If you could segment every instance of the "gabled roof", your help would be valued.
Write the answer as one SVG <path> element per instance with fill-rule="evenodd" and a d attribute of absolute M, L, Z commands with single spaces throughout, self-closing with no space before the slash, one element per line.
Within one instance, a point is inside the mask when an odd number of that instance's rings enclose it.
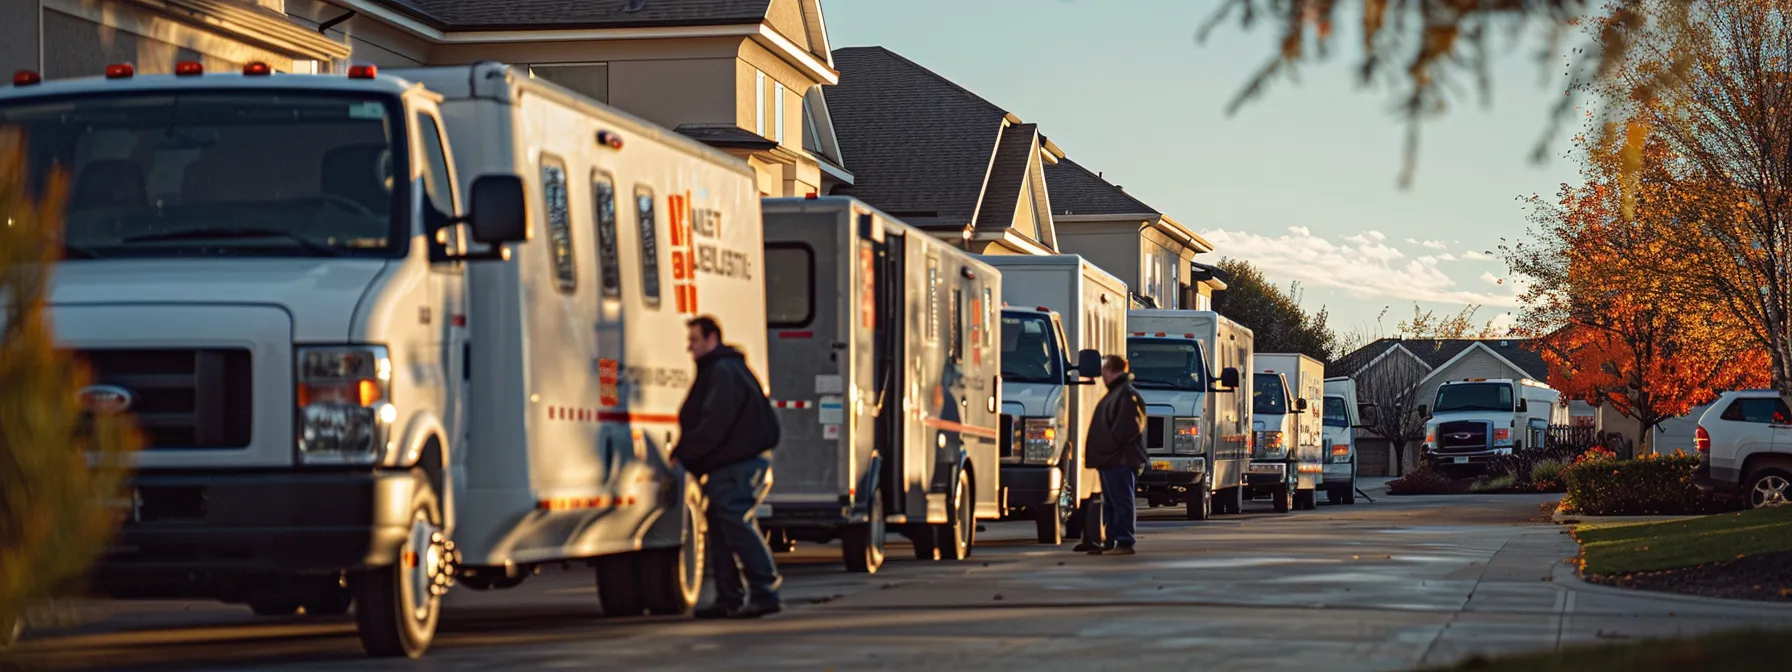
<path fill-rule="evenodd" d="M 772 0 L 380 0 L 440 29 L 450 27 L 461 30 L 484 28 L 624 28 L 752 24 L 765 19 Z"/>
<path fill-rule="evenodd" d="M 855 181 L 845 192 L 913 225 L 925 227 L 961 227 L 974 221 L 1008 112 L 932 71 L 882 47 L 856 47 L 837 49 L 832 56 L 841 81 L 826 93 L 842 155 L 850 158 Z"/>
<path fill-rule="evenodd" d="M 1340 375 L 1354 375 L 1390 348 L 1400 347 L 1419 359 L 1434 371 L 1457 359 L 1476 344 L 1480 344 L 1497 357 L 1505 360 L 1531 378 L 1540 381 L 1548 379 L 1548 366 L 1540 354 L 1522 346 L 1527 342 L 1523 339 L 1380 339 L 1339 358 L 1332 365 L 1333 373 Z"/>
<path fill-rule="evenodd" d="M 1013 219 L 1021 195 L 1020 190 L 1036 157 L 1037 126 L 1033 124 L 1018 124 L 1003 128 L 992 160 L 976 222 L 978 230 L 999 230 L 1008 228 Z"/>
<path fill-rule="evenodd" d="M 1044 168 L 1052 198 L 1054 216 L 1073 215 L 1122 215 L 1161 214 L 1158 210 L 1127 194 L 1124 190 L 1072 160 L 1067 158 Z"/>

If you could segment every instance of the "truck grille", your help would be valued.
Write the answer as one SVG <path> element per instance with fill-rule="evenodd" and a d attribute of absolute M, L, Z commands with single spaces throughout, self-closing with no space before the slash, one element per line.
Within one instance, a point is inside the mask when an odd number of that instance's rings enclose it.
<path fill-rule="evenodd" d="M 1000 447 L 999 457 L 1009 457 L 1018 455 L 1017 449 L 1022 443 L 1018 433 L 1019 429 L 1014 421 L 1014 416 L 1005 413 L 999 415 L 999 424 L 998 428 Z"/>
<path fill-rule="evenodd" d="M 1437 430 L 1438 453 L 1464 452 L 1480 452 L 1490 449 L 1489 423 L 1482 421 L 1456 421 L 1441 423 Z"/>
<path fill-rule="evenodd" d="M 134 415 L 147 441 L 146 449 L 231 449 L 248 447 L 252 436 L 253 394 L 250 351 L 243 349 L 99 349 L 80 352 L 93 370 L 95 384 L 120 387 L 129 392 L 132 398 L 128 411 Z"/>
<path fill-rule="evenodd" d="M 1164 416 L 1148 416 L 1145 437 L 1146 448 L 1148 452 L 1168 452 L 1169 448 L 1167 436 L 1167 422 Z"/>

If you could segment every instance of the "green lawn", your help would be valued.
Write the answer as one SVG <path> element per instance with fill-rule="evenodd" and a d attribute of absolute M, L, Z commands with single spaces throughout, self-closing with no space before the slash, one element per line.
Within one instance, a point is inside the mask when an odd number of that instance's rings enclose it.
<path fill-rule="evenodd" d="M 1682 568 L 1735 559 L 1740 556 L 1792 550 L 1792 506 L 1706 516 L 1678 521 L 1579 527 L 1574 534 L 1583 548 L 1583 574 L 1621 574 Z"/>
<path fill-rule="evenodd" d="M 1566 648 L 1560 651 L 1489 659 L 1472 659 L 1440 670 L 1475 670 L 1495 672 L 1657 672 L 1680 672 L 1688 670 L 1754 670 L 1781 669 L 1785 662 L 1785 643 L 1792 633 L 1764 631 L 1717 634 L 1698 638 L 1675 640 L 1650 640 L 1630 644 Z"/>

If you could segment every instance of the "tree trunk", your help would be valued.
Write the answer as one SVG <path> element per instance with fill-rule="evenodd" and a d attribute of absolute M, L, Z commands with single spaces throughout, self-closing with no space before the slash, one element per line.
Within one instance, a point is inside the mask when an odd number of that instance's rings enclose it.
<path fill-rule="evenodd" d="M 1392 453 L 1394 464 L 1391 472 L 1394 477 L 1400 477 L 1405 475 L 1406 471 L 1406 461 L 1405 457 L 1406 449 L 1406 441 L 1391 441 Z"/>

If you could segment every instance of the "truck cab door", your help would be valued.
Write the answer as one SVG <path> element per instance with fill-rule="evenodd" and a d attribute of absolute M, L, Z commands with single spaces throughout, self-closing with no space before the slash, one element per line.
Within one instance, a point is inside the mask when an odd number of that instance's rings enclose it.
<path fill-rule="evenodd" d="M 466 262 L 454 258 L 465 252 L 466 232 L 464 226 L 447 226 L 447 222 L 463 212 L 451 154 L 436 106 L 429 101 L 418 101 L 413 106 L 414 136 L 420 174 L 417 207 L 425 228 L 430 266 L 428 277 L 429 304 L 422 318 L 433 331 L 432 340 L 440 356 L 438 370 L 441 376 L 437 404 L 451 456 L 466 440 L 465 400 L 470 386 L 469 373 L 470 346 L 468 337 L 465 295 Z"/>

